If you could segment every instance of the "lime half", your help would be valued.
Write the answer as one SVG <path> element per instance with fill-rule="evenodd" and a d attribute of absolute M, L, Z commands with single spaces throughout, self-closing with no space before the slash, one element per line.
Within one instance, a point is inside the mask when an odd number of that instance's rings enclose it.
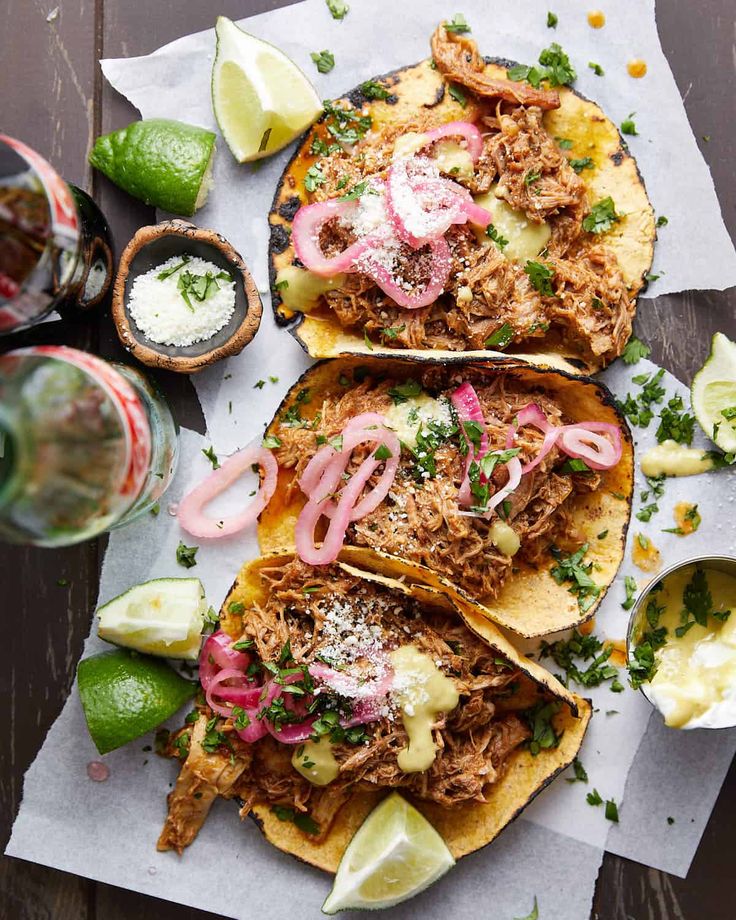
<path fill-rule="evenodd" d="M 691 387 L 691 401 L 693 410 L 700 425 L 707 436 L 712 439 L 719 448 L 727 453 L 736 452 L 736 344 L 720 332 L 713 336 L 710 353 L 703 367 L 694 376 Z"/>
<path fill-rule="evenodd" d="M 120 649 L 95 655 L 82 660 L 78 666 L 77 681 L 81 701 L 90 734 L 100 754 L 105 754 L 143 735 L 167 719 L 195 694 L 197 688 L 195 684 L 180 677 L 166 663 Z"/>
<path fill-rule="evenodd" d="M 445 842 L 430 823 L 419 812 L 397 793 L 392 793 L 372 811 L 358 830 L 348 846 L 338 867 L 333 887 L 322 907 L 323 913 L 332 914 L 345 909 L 379 909 L 391 907 L 419 893 L 441 877 L 455 862 Z"/>
<path fill-rule="evenodd" d="M 198 578 L 161 578 L 137 585 L 100 607 L 98 611 L 98 635 L 104 640 L 148 654 L 193 660 L 198 658 L 201 642 L 201 634 L 207 610 L 203 587 Z"/>
<path fill-rule="evenodd" d="M 281 149 L 301 134 L 321 115 L 323 108 L 316 91 L 302 71 L 278 48 L 243 31 L 227 17 L 219 16 L 216 23 L 217 48 L 212 73 L 212 97 L 214 113 L 225 141 L 238 162 L 251 161 L 265 157 Z"/>
<path fill-rule="evenodd" d="M 216 137 L 214 133 L 203 128 L 168 119 L 146 119 L 134 123 L 97 139 L 89 156 L 91 165 L 102 172 L 113 182 L 135 197 L 172 213 L 190 216 L 204 204 L 212 183 L 212 168 Z"/>

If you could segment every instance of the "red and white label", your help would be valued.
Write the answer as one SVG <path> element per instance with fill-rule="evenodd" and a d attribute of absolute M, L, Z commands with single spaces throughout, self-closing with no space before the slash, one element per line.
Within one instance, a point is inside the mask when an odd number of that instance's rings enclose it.
<path fill-rule="evenodd" d="M 47 356 L 68 362 L 82 369 L 102 387 L 117 409 L 125 435 L 127 455 L 126 471 L 118 488 L 119 495 L 135 500 L 142 490 L 149 472 L 152 452 L 151 431 L 147 414 L 140 398 L 131 384 L 109 364 L 96 356 L 65 346 L 36 346 L 20 350 L 16 353 Z"/>
<path fill-rule="evenodd" d="M 45 189 L 51 210 L 51 216 L 53 232 L 64 238 L 77 239 L 79 234 L 79 220 L 76 205 L 68 186 L 48 162 L 31 148 L 16 139 L 0 134 L 0 141 L 4 142 L 22 156 L 37 173 Z"/>

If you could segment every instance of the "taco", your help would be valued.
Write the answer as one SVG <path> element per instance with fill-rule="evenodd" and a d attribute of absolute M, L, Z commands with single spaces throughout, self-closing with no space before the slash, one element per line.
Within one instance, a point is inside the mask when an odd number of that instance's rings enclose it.
<path fill-rule="evenodd" d="M 348 353 L 411 351 L 474 351 L 522 355 L 533 362 L 593 372 L 620 355 L 631 333 L 636 301 L 651 266 L 656 231 L 653 212 L 635 162 L 618 131 L 597 105 L 566 85 L 552 90 L 508 79 L 530 68 L 512 68 L 512 62 L 482 58 L 472 40 L 439 27 L 431 39 L 432 58 L 367 82 L 337 101 L 326 103 L 324 117 L 306 134 L 280 180 L 269 217 L 272 299 L 276 314 L 313 357 L 332 357 Z"/>
<path fill-rule="evenodd" d="M 268 428 L 265 444 L 273 449 L 279 468 L 274 495 L 261 515 L 258 533 L 262 553 L 291 545 L 311 565 L 332 561 L 344 545 L 368 548 L 390 574 L 421 581 L 479 602 L 497 623 L 529 638 L 572 627 L 592 617 L 622 561 L 633 490 L 633 448 L 628 428 L 607 389 L 592 381 L 525 364 L 501 365 L 456 357 L 449 363 L 351 357 L 317 363 L 294 385 Z"/>
<path fill-rule="evenodd" d="M 249 563 L 242 569 L 221 610 L 221 627 L 204 645 L 200 666 L 203 695 L 182 729 L 170 736 L 165 752 L 183 762 L 157 847 L 181 851 L 193 841 L 217 796 L 240 800 L 242 816 L 253 816 L 271 844 L 323 869 L 334 872 L 353 833 L 372 808 L 393 789 L 407 796 L 436 827 L 456 859 L 488 843 L 577 755 L 591 714 L 590 703 L 573 695 L 538 664 L 519 655 L 498 629 L 468 603 L 452 604 L 441 592 L 406 585 L 340 561 L 322 568 L 310 567 L 291 554 L 277 554 Z"/>

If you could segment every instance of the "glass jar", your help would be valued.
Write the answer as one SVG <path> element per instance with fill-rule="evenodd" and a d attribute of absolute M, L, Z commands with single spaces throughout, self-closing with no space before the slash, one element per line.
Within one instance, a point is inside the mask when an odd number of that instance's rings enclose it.
<path fill-rule="evenodd" d="M 178 430 L 164 398 L 142 373 L 132 368 L 108 363 L 92 355 L 63 346 L 35 346 L 0 355 L 0 540 L 43 546 L 62 546 L 79 542 L 131 521 L 158 502 L 172 479 L 177 461 Z"/>
<path fill-rule="evenodd" d="M 113 273 L 112 241 L 107 223 L 94 201 L 80 189 L 64 182 L 47 161 L 22 142 L 0 134 L 0 335 L 17 331 L 39 322 L 55 309 L 65 316 L 75 316 L 96 306 L 104 299 L 111 285 Z"/>

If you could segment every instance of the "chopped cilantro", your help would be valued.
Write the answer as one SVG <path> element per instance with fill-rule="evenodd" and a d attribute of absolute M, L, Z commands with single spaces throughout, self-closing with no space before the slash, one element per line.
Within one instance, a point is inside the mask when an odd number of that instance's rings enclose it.
<path fill-rule="evenodd" d="M 695 421 L 694 416 L 684 411 L 684 404 L 681 396 L 677 395 L 669 400 L 667 404 L 660 412 L 660 422 L 656 434 L 657 440 L 660 444 L 663 440 L 672 439 L 678 443 L 691 444 L 693 438 Z"/>
<path fill-rule="evenodd" d="M 618 807 L 614 800 L 610 799 L 605 801 L 605 818 L 611 822 L 618 823 L 619 821 Z"/>
<path fill-rule="evenodd" d="M 365 98 L 372 99 L 385 100 L 392 94 L 381 84 L 374 80 L 369 80 L 362 83 L 360 89 Z"/>
<path fill-rule="evenodd" d="M 570 165 L 577 174 L 579 174 L 586 169 L 594 169 L 594 163 L 591 157 L 585 157 L 580 159 L 572 158 L 569 161 Z"/>
<path fill-rule="evenodd" d="M 393 455 L 390 450 L 385 444 L 382 444 L 375 450 L 373 455 L 375 459 L 380 460 L 385 460 L 390 459 Z"/>
<path fill-rule="evenodd" d="M 318 72 L 325 74 L 329 72 L 334 68 L 335 62 L 334 55 L 328 50 L 323 50 L 319 52 L 311 52 L 310 57 L 315 64 Z"/>
<path fill-rule="evenodd" d="M 627 135 L 634 136 L 639 135 L 633 118 L 636 112 L 632 112 L 621 124 L 620 128 L 622 133 Z"/>
<path fill-rule="evenodd" d="M 672 825 L 676 822 L 675 821 L 674 817 L 668 816 L 666 820 L 667 820 L 668 825 Z"/>
<path fill-rule="evenodd" d="M 155 517 L 159 515 L 160 511 L 160 504 L 161 503 L 157 502 L 148 510 L 150 510 L 150 514 Z"/>
<path fill-rule="evenodd" d="M 620 220 L 621 215 L 616 214 L 615 205 L 611 196 L 605 197 L 592 206 L 590 213 L 583 219 L 582 224 L 584 230 L 596 234 L 601 234 L 611 229 L 614 224 Z"/>
<path fill-rule="evenodd" d="M 313 138 L 310 150 L 310 154 L 317 156 L 327 156 L 340 151 L 342 149 L 339 144 L 328 144 L 323 140 L 315 135 Z"/>
<path fill-rule="evenodd" d="M 653 375 L 649 374 L 642 375 L 632 378 L 635 383 L 643 388 L 635 398 L 628 394 L 623 402 L 619 402 L 619 407 L 624 414 L 633 424 L 646 428 L 654 416 L 652 404 L 662 402 L 666 391 L 660 384 L 665 371 L 661 369 Z"/>
<path fill-rule="evenodd" d="M 267 449 L 274 449 L 282 446 L 282 442 L 277 436 L 273 435 L 266 435 L 262 442 L 262 446 Z"/>
<path fill-rule="evenodd" d="M 635 578 L 628 574 L 624 580 L 624 589 L 626 592 L 626 600 L 621 602 L 621 606 L 626 610 L 630 610 L 636 602 L 636 593 L 639 589 Z"/>
<path fill-rule="evenodd" d="M 597 539 L 599 540 L 603 540 L 607 537 L 609 532 L 607 528 L 599 533 L 598 532 Z"/>
<path fill-rule="evenodd" d="M 366 348 L 370 351 L 374 351 L 374 346 L 369 336 L 366 328 L 364 326 L 364 341 Z"/>
<path fill-rule="evenodd" d="M 598 806 L 602 804 L 603 800 L 599 793 L 597 789 L 594 788 L 592 792 L 588 793 L 586 796 L 586 800 L 589 805 L 594 806 Z"/>
<path fill-rule="evenodd" d="M 532 170 L 528 170 L 525 174 L 523 179 L 525 187 L 529 187 L 539 181 L 541 177 L 541 172 Z"/>
<path fill-rule="evenodd" d="M 573 761 L 572 767 L 574 772 L 574 777 L 568 778 L 566 782 L 570 783 L 581 782 L 588 783 L 588 776 L 586 771 L 581 762 L 576 757 Z"/>
<path fill-rule="evenodd" d="M 325 111 L 327 130 L 338 143 L 350 145 L 355 144 L 362 138 L 369 129 L 372 123 L 371 115 L 362 115 L 350 106 L 338 105 L 326 98 L 323 103 Z"/>
<path fill-rule="evenodd" d="M 656 673 L 655 651 L 665 644 L 667 633 L 666 627 L 659 626 L 660 617 L 666 608 L 657 604 L 657 595 L 662 586 L 661 582 L 653 587 L 645 609 L 644 618 L 648 628 L 639 636 L 633 650 L 633 657 L 628 660 L 629 682 L 633 689 L 638 689 L 642 683 L 649 681 Z"/>
<path fill-rule="evenodd" d="M 465 108 L 467 104 L 467 98 L 461 87 L 455 83 L 450 83 L 448 90 L 449 94 L 455 101 L 459 103 L 462 108 Z"/>
<path fill-rule="evenodd" d="M 401 324 L 400 326 L 394 327 L 385 327 L 381 329 L 381 333 L 384 337 L 392 339 L 396 339 L 400 333 L 406 329 L 406 324 Z"/>
<path fill-rule="evenodd" d="M 457 12 L 449 22 L 445 21 L 443 24 L 444 29 L 448 32 L 456 34 L 463 34 L 472 31 L 463 14 Z"/>
<path fill-rule="evenodd" d="M 486 227 L 486 235 L 495 243 L 499 250 L 503 251 L 503 249 L 509 244 L 509 240 L 503 237 L 492 223 Z"/>
<path fill-rule="evenodd" d="M 524 271 L 528 276 L 533 287 L 544 296 L 556 296 L 552 284 L 552 280 L 555 275 L 554 269 L 549 268 L 546 264 L 528 260 L 524 267 Z"/>
<path fill-rule="evenodd" d="M 254 384 L 253 388 L 258 389 L 262 389 L 265 385 L 266 380 L 260 379 Z"/>
<path fill-rule="evenodd" d="M 243 730 L 250 725 L 250 719 L 246 712 L 242 707 L 233 704 L 231 716 L 233 720 L 235 729 L 239 731 Z"/>
<path fill-rule="evenodd" d="M 517 65 L 507 70 L 507 78 L 514 82 L 519 82 L 526 81 L 535 88 L 539 88 L 542 81 L 548 77 L 545 70 L 533 66 L 523 65 Z"/>
<path fill-rule="evenodd" d="M 534 757 L 541 751 L 557 747 L 562 736 L 556 732 L 553 723 L 553 718 L 559 711 L 562 704 L 558 701 L 541 702 L 522 713 L 532 731 L 532 736 L 528 743 L 530 751 Z"/>
<path fill-rule="evenodd" d="M 514 328 L 508 323 L 504 323 L 501 327 L 494 332 L 485 342 L 485 347 L 502 349 L 508 346 L 511 342 L 515 334 Z"/>
<path fill-rule="evenodd" d="M 659 507 L 657 503 L 651 503 L 643 507 L 636 513 L 636 517 L 638 520 L 646 523 L 650 521 L 653 514 L 659 512 Z"/>
<path fill-rule="evenodd" d="M 656 228 L 660 228 L 668 224 L 668 219 L 665 215 L 661 215 L 657 217 L 656 224 Z"/>
<path fill-rule="evenodd" d="M 573 141 L 568 138 L 564 138 L 556 137 L 555 139 L 561 149 L 567 150 L 571 149 L 573 145 Z"/>
<path fill-rule="evenodd" d="M 539 54 L 539 63 L 546 69 L 546 77 L 551 87 L 570 85 L 576 79 L 577 74 L 568 57 L 558 43 L 553 43 Z"/>
<path fill-rule="evenodd" d="M 228 612 L 234 614 L 242 614 L 245 610 L 245 606 L 242 602 L 234 601 L 229 603 L 228 608 Z"/>
<path fill-rule="evenodd" d="M 389 394 L 392 398 L 395 405 L 398 405 L 420 395 L 422 391 L 422 387 L 418 381 L 414 379 L 409 379 L 401 383 L 397 384 L 389 389 Z"/>
<path fill-rule="evenodd" d="M 195 558 L 199 548 L 198 546 L 187 546 L 182 542 L 180 541 L 176 550 L 176 560 L 178 564 L 186 568 L 194 567 L 197 563 Z"/>
<path fill-rule="evenodd" d="M 576 629 L 569 640 L 557 640 L 552 643 L 542 642 L 540 648 L 540 660 L 549 656 L 565 673 L 563 681 L 567 686 L 570 680 L 584 687 L 596 687 L 609 680 L 613 681 L 618 678 L 618 669 L 612 665 L 607 663 L 613 651 L 613 645 L 606 646 L 595 634 L 584 635 Z M 576 661 L 591 662 L 584 670 Z"/>
<path fill-rule="evenodd" d="M 546 24 L 548 28 L 556 28 L 558 21 L 558 16 L 554 12 L 548 11 L 547 15 Z"/>
<path fill-rule="evenodd" d="M 414 459 L 412 474 L 415 481 L 420 484 L 436 475 L 435 453 L 439 447 L 457 433 L 458 428 L 454 425 L 435 420 L 430 420 L 425 428 L 421 428 L 417 433 L 415 439 L 417 445 L 414 449 L 408 448 Z"/>
<path fill-rule="evenodd" d="M 601 65 L 593 61 L 589 61 L 588 66 L 593 72 L 597 76 L 603 76 L 605 72 Z"/>
<path fill-rule="evenodd" d="M 325 183 L 326 179 L 319 165 L 315 164 L 308 169 L 305 177 L 304 184 L 307 191 L 312 192 Z"/>
<path fill-rule="evenodd" d="M 326 0 L 326 4 L 334 20 L 343 20 L 349 11 L 350 7 L 344 0 Z"/>
<path fill-rule="evenodd" d="M 661 274 L 657 274 L 649 272 L 644 275 L 644 280 L 651 283 L 657 280 L 661 277 Z"/>
<path fill-rule="evenodd" d="M 310 835 L 318 835 L 320 831 L 319 825 L 308 815 L 302 812 L 298 812 L 293 808 L 275 805 L 270 809 L 280 821 L 294 823 L 297 828 Z M 328 5 L 336 0 L 327 0 Z M 333 18 L 342 18 L 342 16 L 336 16 Z M 347 12 L 347 5 L 344 10 Z"/>
<path fill-rule="evenodd" d="M 626 345 L 621 356 L 624 363 L 631 365 L 636 363 L 642 358 L 647 358 L 651 352 L 651 348 L 644 343 L 632 334 Z"/>
<path fill-rule="evenodd" d="M 213 469 L 215 470 L 220 468 L 220 464 L 217 455 L 215 454 L 212 446 L 206 449 L 202 449 L 202 453 L 207 457 L 211 464 Z"/>
<path fill-rule="evenodd" d="M 564 463 L 560 469 L 560 472 L 564 474 L 581 473 L 588 473 L 592 472 L 591 468 L 582 459 L 576 458 L 570 458 Z"/>
<path fill-rule="evenodd" d="M 592 562 L 586 564 L 582 561 L 590 546 L 585 542 L 576 552 L 565 557 L 561 551 L 554 546 L 551 550 L 557 564 L 551 568 L 550 573 L 557 584 L 572 583 L 568 593 L 576 595 L 581 612 L 587 612 L 601 593 L 601 589 L 593 580 L 590 575 L 593 566 Z"/>
<path fill-rule="evenodd" d="M 340 201 L 350 201 L 355 200 L 366 194 L 376 194 L 375 190 L 371 187 L 368 186 L 368 180 L 364 180 L 353 186 L 353 187 L 349 192 L 337 199 Z"/>
<path fill-rule="evenodd" d="M 231 648 L 236 651 L 245 651 L 253 648 L 255 644 L 254 640 L 245 638 L 247 639 L 241 639 L 237 641 L 232 644 Z"/>

